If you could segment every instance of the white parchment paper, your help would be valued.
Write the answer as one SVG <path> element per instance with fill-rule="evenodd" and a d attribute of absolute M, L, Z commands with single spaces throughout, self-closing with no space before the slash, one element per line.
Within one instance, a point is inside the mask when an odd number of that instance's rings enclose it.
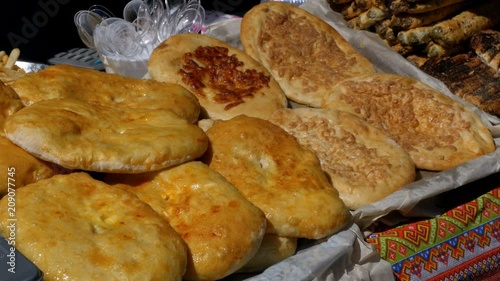
<path fill-rule="evenodd" d="M 371 61 L 380 72 L 394 73 L 415 78 L 427 84 L 445 94 L 469 106 L 480 115 L 494 136 L 497 149 L 494 153 L 484 156 L 449 170 L 437 173 L 420 173 L 421 179 L 407 186 L 384 199 L 352 212 L 353 222 L 349 227 L 322 241 L 303 247 L 293 256 L 259 274 L 230 276 L 227 280 L 246 280 L 257 281 L 286 280 L 303 281 L 338 280 L 389 281 L 395 279 L 390 265 L 379 257 L 374 247 L 364 241 L 370 225 L 379 220 L 395 224 L 404 217 L 435 217 L 443 211 L 431 206 L 419 207 L 419 202 L 495 173 L 500 172 L 500 119 L 485 112 L 453 95 L 442 82 L 428 75 L 410 63 L 384 43 L 375 33 L 350 29 L 341 15 L 331 10 L 326 0 L 310 0 L 300 7 L 323 19 L 333 27 L 359 52 Z M 239 36 L 241 19 L 233 18 L 210 25 L 206 30 L 206 34 L 225 41 L 235 47 L 242 48 Z"/>

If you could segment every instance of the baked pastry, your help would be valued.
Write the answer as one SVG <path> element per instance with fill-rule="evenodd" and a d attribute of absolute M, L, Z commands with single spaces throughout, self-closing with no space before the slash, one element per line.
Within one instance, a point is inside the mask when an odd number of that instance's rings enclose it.
<path fill-rule="evenodd" d="M 64 175 L 56 175 L 49 179 L 41 180 L 17 190 L 15 214 L 9 213 L 9 197 L 4 197 L 0 202 L 0 213 L 1 231 L 5 237 L 10 238 L 9 226 L 15 218 L 15 247 L 44 272 L 44 280 L 78 280 L 82 281 L 109 280 L 182 280 L 182 276 L 186 268 L 187 250 L 182 239 L 160 215 L 129 191 L 114 187 L 93 179 L 87 173 L 75 173 Z"/>
<path fill-rule="evenodd" d="M 67 65 L 54 65 L 37 72 L 32 72 L 17 80 L 11 85 L 27 107 L 41 100 L 64 98 L 72 98 L 91 103 L 112 107 L 124 107 L 130 110 L 141 109 L 148 109 L 152 110 L 163 109 L 171 110 L 191 123 L 197 122 L 200 111 L 200 106 L 196 97 L 180 85 L 168 83 L 162 83 L 152 80 L 138 79 Z"/>
<path fill-rule="evenodd" d="M 24 107 L 23 103 L 21 101 L 14 90 L 9 86 L 0 81 L 0 136 L 4 135 L 3 127 L 7 117 L 11 115 L 19 110 Z"/>
<path fill-rule="evenodd" d="M 333 185 L 339 192 L 340 197 L 349 209 L 355 209 L 382 199 L 405 185 L 414 181 L 416 177 L 415 165 L 407 152 L 381 131 L 360 118 L 350 113 L 334 109 L 304 108 L 284 109 L 276 111 L 269 120 L 297 138 L 299 143 L 315 152 L 321 163 L 321 167 L 328 175 Z"/>
<path fill-rule="evenodd" d="M 40 159 L 57 164 L 68 169 L 104 172 L 137 173 L 158 170 L 195 159 L 203 155 L 208 145 L 208 139 L 202 129 L 169 110 L 157 110 L 143 109 L 127 110 L 119 107 L 113 108 L 92 104 L 75 99 L 51 99 L 37 102 L 16 112 L 5 124 L 6 136 L 14 143 Z"/>
<path fill-rule="evenodd" d="M 275 264 L 291 256 L 296 253 L 298 238 L 281 237 L 274 234 L 265 234 L 262 242 L 257 253 L 244 267 L 239 270 L 239 272 L 258 272 L 262 271 Z"/>
<path fill-rule="evenodd" d="M 377 73 L 357 77 L 337 84 L 333 92 L 323 103 L 323 107 L 334 108 L 350 112 L 358 116 L 385 133 L 409 153 L 417 168 L 427 170 L 438 171 L 448 169 L 478 157 L 494 151 L 495 145 L 491 133 L 477 114 L 468 107 L 413 78 L 392 74 Z"/>
<path fill-rule="evenodd" d="M 339 82 L 357 75 L 376 72 L 375 68 L 370 61 L 357 52 L 336 30 L 321 19 L 300 8 L 290 4 L 271 1 L 255 6 L 244 15 L 241 24 L 241 41 L 246 53 L 261 63 L 270 71 L 289 99 L 297 103 L 314 107 L 319 107 L 324 96 L 330 93 L 334 85 Z"/>
<path fill-rule="evenodd" d="M 196 34 L 178 34 L 170 37 L 159 45 L 153 52 L 149 60 L 148 71 L 153 79 L 164 82 L 177 83 L 184 86 L 197 96 L 203 109 L 202 118 L 221 119 L 228 119 L 240 114 L 266 119 L 275 109 L 286 107 L 287 101 L 282 90 L 266 68 L 242 51 L 224 42 L 206 35 Z"/>
<path fill-rule="evenodd" d="M 134 175 L 108 175 L 105 180 L 111 183 L 119 182 L 124 187 L 136 194 L 139 198 L 147 203 L 158 213 L 178 232 L 185 242 L 188 248 L 188 260 L 186 272 L 183 278 L 187 280 L 219 280 L 241 268 L 245 264 L 255 255 L 262 241 L 266 226 L 266 220 L 263 212 L 247 200 L 221 175 L 200 162 L 192 161 L 172 168 L 153 173 Z"/>
<path fill-rule="evenodd" d="M 2 196 L 13 190 L 42 179 L 48 178 L 54 175 L 55 171 L 50 166 L 50 164 L 40 160 L 30 154 L 17 146 L 3 136 L 0 136 L 0 170 L 5 172 L 0 173 L 0 181 L 5 184 L 0 184 L 0 196 Z"/>
<path fill-rule="evenodd" d="M 337 191 L 331 185 L 321 168 L 319 160 L 313 152 L 299 144 L 295 138 L 276 125 L 266 120 L 241 115 L 228 120 L 217 120 L 206 132 L 210 141 L 209 149 L 202 159 L 211 168 L 219 172 L 225 177 L 250 201 L 262 210 L 266 215 L 268 221 L 266 232 L 285 237 L 290 237 L 316 239 L 322 238 L 334 233 L 346 225 L 350 218 L 348 210 L 339 196 Z"/>

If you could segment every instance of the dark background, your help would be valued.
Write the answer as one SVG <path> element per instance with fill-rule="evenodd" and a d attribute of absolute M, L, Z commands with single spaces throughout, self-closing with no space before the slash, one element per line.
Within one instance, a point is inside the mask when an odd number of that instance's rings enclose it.
<path fill-rule="evenodd" d="M 129 0 L 6 0 L 2 0 L 2 7 L 0 13 L 0 49 L 9 52 L 16 47 L 21 50 L 21 60 L 44 63 L 57 53 L 76 47 L 86 47 L 79 38 L 73 20 L 75 13 L 80 10 L 86 10 L 93 5 L 97 4 L 105 6 L 114 13 L 114 15 L 121 18 L 123 8 Z M 217 11 L 235 15 L 242 15 L 254 5 L 258 4 L 261 0 L 201 0 L 205 10 Z"/>

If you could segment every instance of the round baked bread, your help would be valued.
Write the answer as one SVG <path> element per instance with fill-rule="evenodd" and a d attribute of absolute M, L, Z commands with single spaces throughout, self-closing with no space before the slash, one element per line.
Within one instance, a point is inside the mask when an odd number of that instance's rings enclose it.
<path fill-rule="evenodd" d="M 54 65 L 37 72 L 32 72 L 17 80 L 11 85 L 27 107 L 41 100 L 67 98 L 71 98 L 110 107 L 123 107 L 132 110 L 138 109 L 151 110 L 164 109 L 171 110 L 191 123 L 197 122 L 200 111 L 200 105 L 195 96 L 182 86 L 170 83 L 163 83 L 156 81 L 144 79 L 136 79 L 94 70 L 66 65 Z"/>
<path fill-rule="evenodd" d="M 239 272 L 260 272 L 277 263 L 291 256 L 296 253 L 298 238 L 281 237 L 274 234 L 265 234 L 263 240 L 259 249 L 257 253 L 244 267 L 239 270 Z"/>
<path fill-rule="evenodd" d="M 137 173 L 158 170 L 195 159 L 203 155 L 208 145 L 208 139 L 202 129 L 169 110 L 155 110 L 143 109 L 127 110 L 102 106 L 85 102 L 75 99 L 51 99 L 38 102 L 17 112 L 9 118 L 5 125 L 6 136 L 14 143 L 30 153 L 43 160 L 57 164 L 68 169 L 106 172 Z"/>
<path fill-rule="evenodd" d="M 162 215 L 184 240 L 188 248 L 188 260 L 186 272 L 184 276 L 184 280 L 219 280 L 238 270 L 254 256 L 259 248 L 266 229 L 266 220 L 263 212 L 243 197 L 240 192 L 221 175 L 202 163 L 193 161 L 168 169 L 153 173 L 134 175 L 108 175 L 106 181 L 112 183 L 118 182 L 148 204 L 158 213 Z"/>
<path fill-rule="evenodd" d="M 9 211 L 9 197 L 4 197 L 0 203 L 0 220 L 2 224 L 1 230 L 5 238 L 14 238 L 16 248 L 39 267 L 44 274 L 44 280 L 78 280 L 83 281 L 108 280 L 112 281 L 133 280 L 181 280 L 186 267 L 187 251 L 183 241 L 167 222 L 150 207 L 130 192 L 93 179 L 87 173 L 75 173 L 64 175 L 56 175 L 49 179 L 42 180 L 16 190 L 15 214 Z M 15 233 L 10 232 L 15 228 Z"/>
<path fill-rule="evenodd" d="M 223 175 L 250 201 L 262 210 L 266 215 L 268 221 L 267 226 L 267 233 L 274 233 L 280 236 L 316 239 L 322 238 L 334 233 L 346 225 L 350 218 L 348 210 L 336 191 L 329 182 L 325 174 L 322 170 L 317 156 L 310 150 L 300 145 L 295 138 L 276 125 L 266 120 L 241 115 L 229 120 L 217 120 L 206 132 L 210 141 L 210 146 L 203 159 L 210 167 Z"/>
<path fill-rule="evenodd" d="M 0 81 L 0 136 L 4 136 L 4 129 L 3 131 L 4 124 L 8 116 L 12 115 L 19 110 L 24 107 L 23 103 L 21 101 L 14 90 L 9 86 Z"/>
<path fill-rule="evenodd" d="M 380 131 L 360 118 L 348 112 L 332 109 L 304 108 L 284 109 L 276 111 L 269 120 L 297 138 L 300 144 L 312 150 L 318 156 L 323 170 L 328 174 L 333 185 L 339 192 L 340 197 L 349 209 L 355 209 L 382 199 L 405 185 L 414 181 L 416 176 L 415 166 L 408 153 L 404 150 L 390 138 Z"/>
<path fill-rule="evenodd" d="M 240 114 L 244 114 L 265 119 L 277 109 L 285 107 L 287 100 L 282 90 L 267 69 L 246 54 L 242 51 L 224 42 L 206 35 L 196 34 L 178 34 L 170 37 L 159 45 L 152 53 L 149 61 L 148 72 L 153 79 L 165 82 L 177 83 L 184 86 L 197 96 L 202 107 L 202 118 L 221 119 L 228 119 Z"/>
<path fill-rule="evenodd" d="M 323 107 L 334 108 L 350 112 L 358 116 L 385 133 L 409 153 L 417 168 L 436 171 L 448 169 L 480 156 L 493 152 L 495 147 L 492 135 L 479 116 L 468 107 L 413 78 L 392 74 L 377 73 L 357 77 L 337 84 L 334 90 L 323 103 Z"/>
<path fill-rule="evenodd" d="M 314 107 L 319 107 L 324 96 L 330 93 L 334 85 L 343 80 L 357 75 L 376 72 L 372 63 L 356 51 L 336 30 L 321 19 L 310 13 L 291 4 L 272 1 L 255 6 L 244 15 L 241 24 L 241 41 L 246 53 L 261 63 L 270 71 L 289 99 L 297 103 Z"/>
<path fill-rule="evenodd" d="M 9 140 L 3 136 L 0 136 L 0 171 L 4 171 L 0 175 L 0 181 L 5 184 L 0 184 L 0 196 L 7 194 L 10 190 L 16 189 L 39 180 L 51 177 L 55 174 L 54 170 L 46 163 L 38 159 L 14 144 Z"/>

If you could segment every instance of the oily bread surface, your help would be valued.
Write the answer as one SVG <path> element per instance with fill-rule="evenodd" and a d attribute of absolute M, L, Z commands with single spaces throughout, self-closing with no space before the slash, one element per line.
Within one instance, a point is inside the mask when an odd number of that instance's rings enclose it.
<path fill-rule="evenodd" d="M 128 191 L 114 187 L 93 179 L 87 173 L 75 173 L 66 175 L 58 175 L 26 186 L 16 191 L 16 200 L 23 204 L 16 204 L 16 248 L 37 265 L 44 274 L 44 280 L 79 280 L 83 281 L 108 280 L 181 280 L 186 266 L 186 248 L 181 238 L 152 208 Z M 9 233 L 7 228 L 9 216 L 8 207 L 8 197 L 4 197 L 0 202 L 0 216 L 3 234 L 8 237 Z"/>
<path fill-rule="evenodd" d="M 349 219 L 348 210 L 339 196 L 337 191 L 331 185 L 321 168 L 319 160 L 314 153 L 300 145 L 295 138 L 276 125 L 266 120 L 241 115 L 229 120 L 217 120 L 206 132 L 210 141 L 210 147 L 203 159 L 210 167 L 223 175 L 250 201 L 262 210 L 266 215 L 268 221 L 267 232 L 286 237 L 300 237 L 314 239 L 318 239 L 334 233 L 346 225 Z"/>
<path fill-rule="evenodd" d="M 239 269 L 255 255 L 262 241 L 266 226 L 266 220 L 263 212 L 243 197 L 240 192 L 221 175 L 200 162 L 193 161 L 181 165 L 154 173 L 135 175 L 108 175 L 107 181 L 111 180 L 121 182 L 123 186 L 134 193 L 142 200 L 149 204 L 155 211 L 162 215 L 184 240 L 189 250 L 187 269 L 183 279 L 192 280 L 217 280 L 223 278 Z"/>
<path fill-rule="evenodd" d="M 151 110 L 145 109 L 125 110 L 97 105 L 74 99 L 51 99 L 38 102 L 17 112 L 5 124 L 6 136 L 17 145 L 39 158 L 59 165 L 68 169 L 77 169 L 100 172 L 112 172 L 135 173 L 157 170 L 198 158 L 205 152 L 208 144 L 208 139 L 203 131 L 197 126 L 190 123 L 169 110 Z"/>
<path fill-rule="evenodd" d="M 25 106 L 23 104 L 16 93 L 11 87 L 7 85 L 0 81 L 0 136 L 4 136 L 4 131 L 3 127 L 7 117 L 13 114 Z"/>
<path fill-rule="evenodd" d="M 358 77 L 338 84 L 333 92 L 323 103 L 324 107 L 348 111 L 360 117 L 385 133 L 409 153 L 417 168 L 436 171 L 445 170 L 494 151 L 495 147 L 492 135 L 478 115 L 465 105 L 437 91 L 416 79 L 392 74 L 377 73 Z"/>
<path fill-rule="evenodd" d="M 191 123 L 197 121 L 200 111 L 200 106 L 195 96 L 191 94 L 188 90 L 177 84 L 167 83 L 144 79 L 138 79 L 82 68 L 65 65 L 54 65 L 38 72 L 31 72 L 15 81 L 12 86 L 23 102 L 27 106 L 42 100 L 65 98 L 71 98 L 110 107 L 123 107 L 131 110 L 138 109 L 148 109 L 152 110 L 163 109 L 171 110 Z"/>
<path fill-rule="evenodd" d="M 381 131 L 355 115 L 347 112 L 334 109 L 304 108 L 277 110 L 269 120 L 276 124 L 295 137 L 299 143 L 315 152 L 319 159 L 323 170 L 328 174 L 333 185 L 339 192 L 340 197 L 350 209 L 356 209 L 384 198 L 405 185 L 414 181 L 416 176 L 415 166 L 408 153 Z"/>
<path fill-rule="evenodd" d="M 198 99 L 203 109 L 202 118 L 223 119 L 228 119 L 239 114 L 244 114 L 265 119 L 275 110 L 286 106 L 287 100 L 281 88 L 266 68 L 242 51 L 224 42 L 206 35 L 196 34 L 178 34 L 170 37 L 159 45 L 153 52 L 150 58 L 148 66 L 148 72 L 153 79 L 164 82 L 177 83 L 189 89 Z"/>
<path fill-rule="evenodd" d="M 336 30 L 321 19 L 302 9 L 290 4 L 278 2 L 267 2 L 254 7 L 244 15 L 241 24 L 241 41 L 246 53 L 264 65 L 273 75 L 289 99 L 297 103 L 314 107 L 320 107 L 322 98 L 330 92 L 335 84 L 345 79 L 361 74 L 374 73 L 375 69 L 371 62 L 358 53 Z"/>
<path fill-rule="evenodd" d="M 10 186 L 11 189 L 16 189 L 39 180 L 51 177 L 55 174 L 54 170 L 45 162 L 40 160 L 19 147 L 3 136 L 0 136 L 0 170 L 5 172 L 0 173 L 0 180 L 2 183 L 0 186 L 0 196 L 7 194 Z"/>

